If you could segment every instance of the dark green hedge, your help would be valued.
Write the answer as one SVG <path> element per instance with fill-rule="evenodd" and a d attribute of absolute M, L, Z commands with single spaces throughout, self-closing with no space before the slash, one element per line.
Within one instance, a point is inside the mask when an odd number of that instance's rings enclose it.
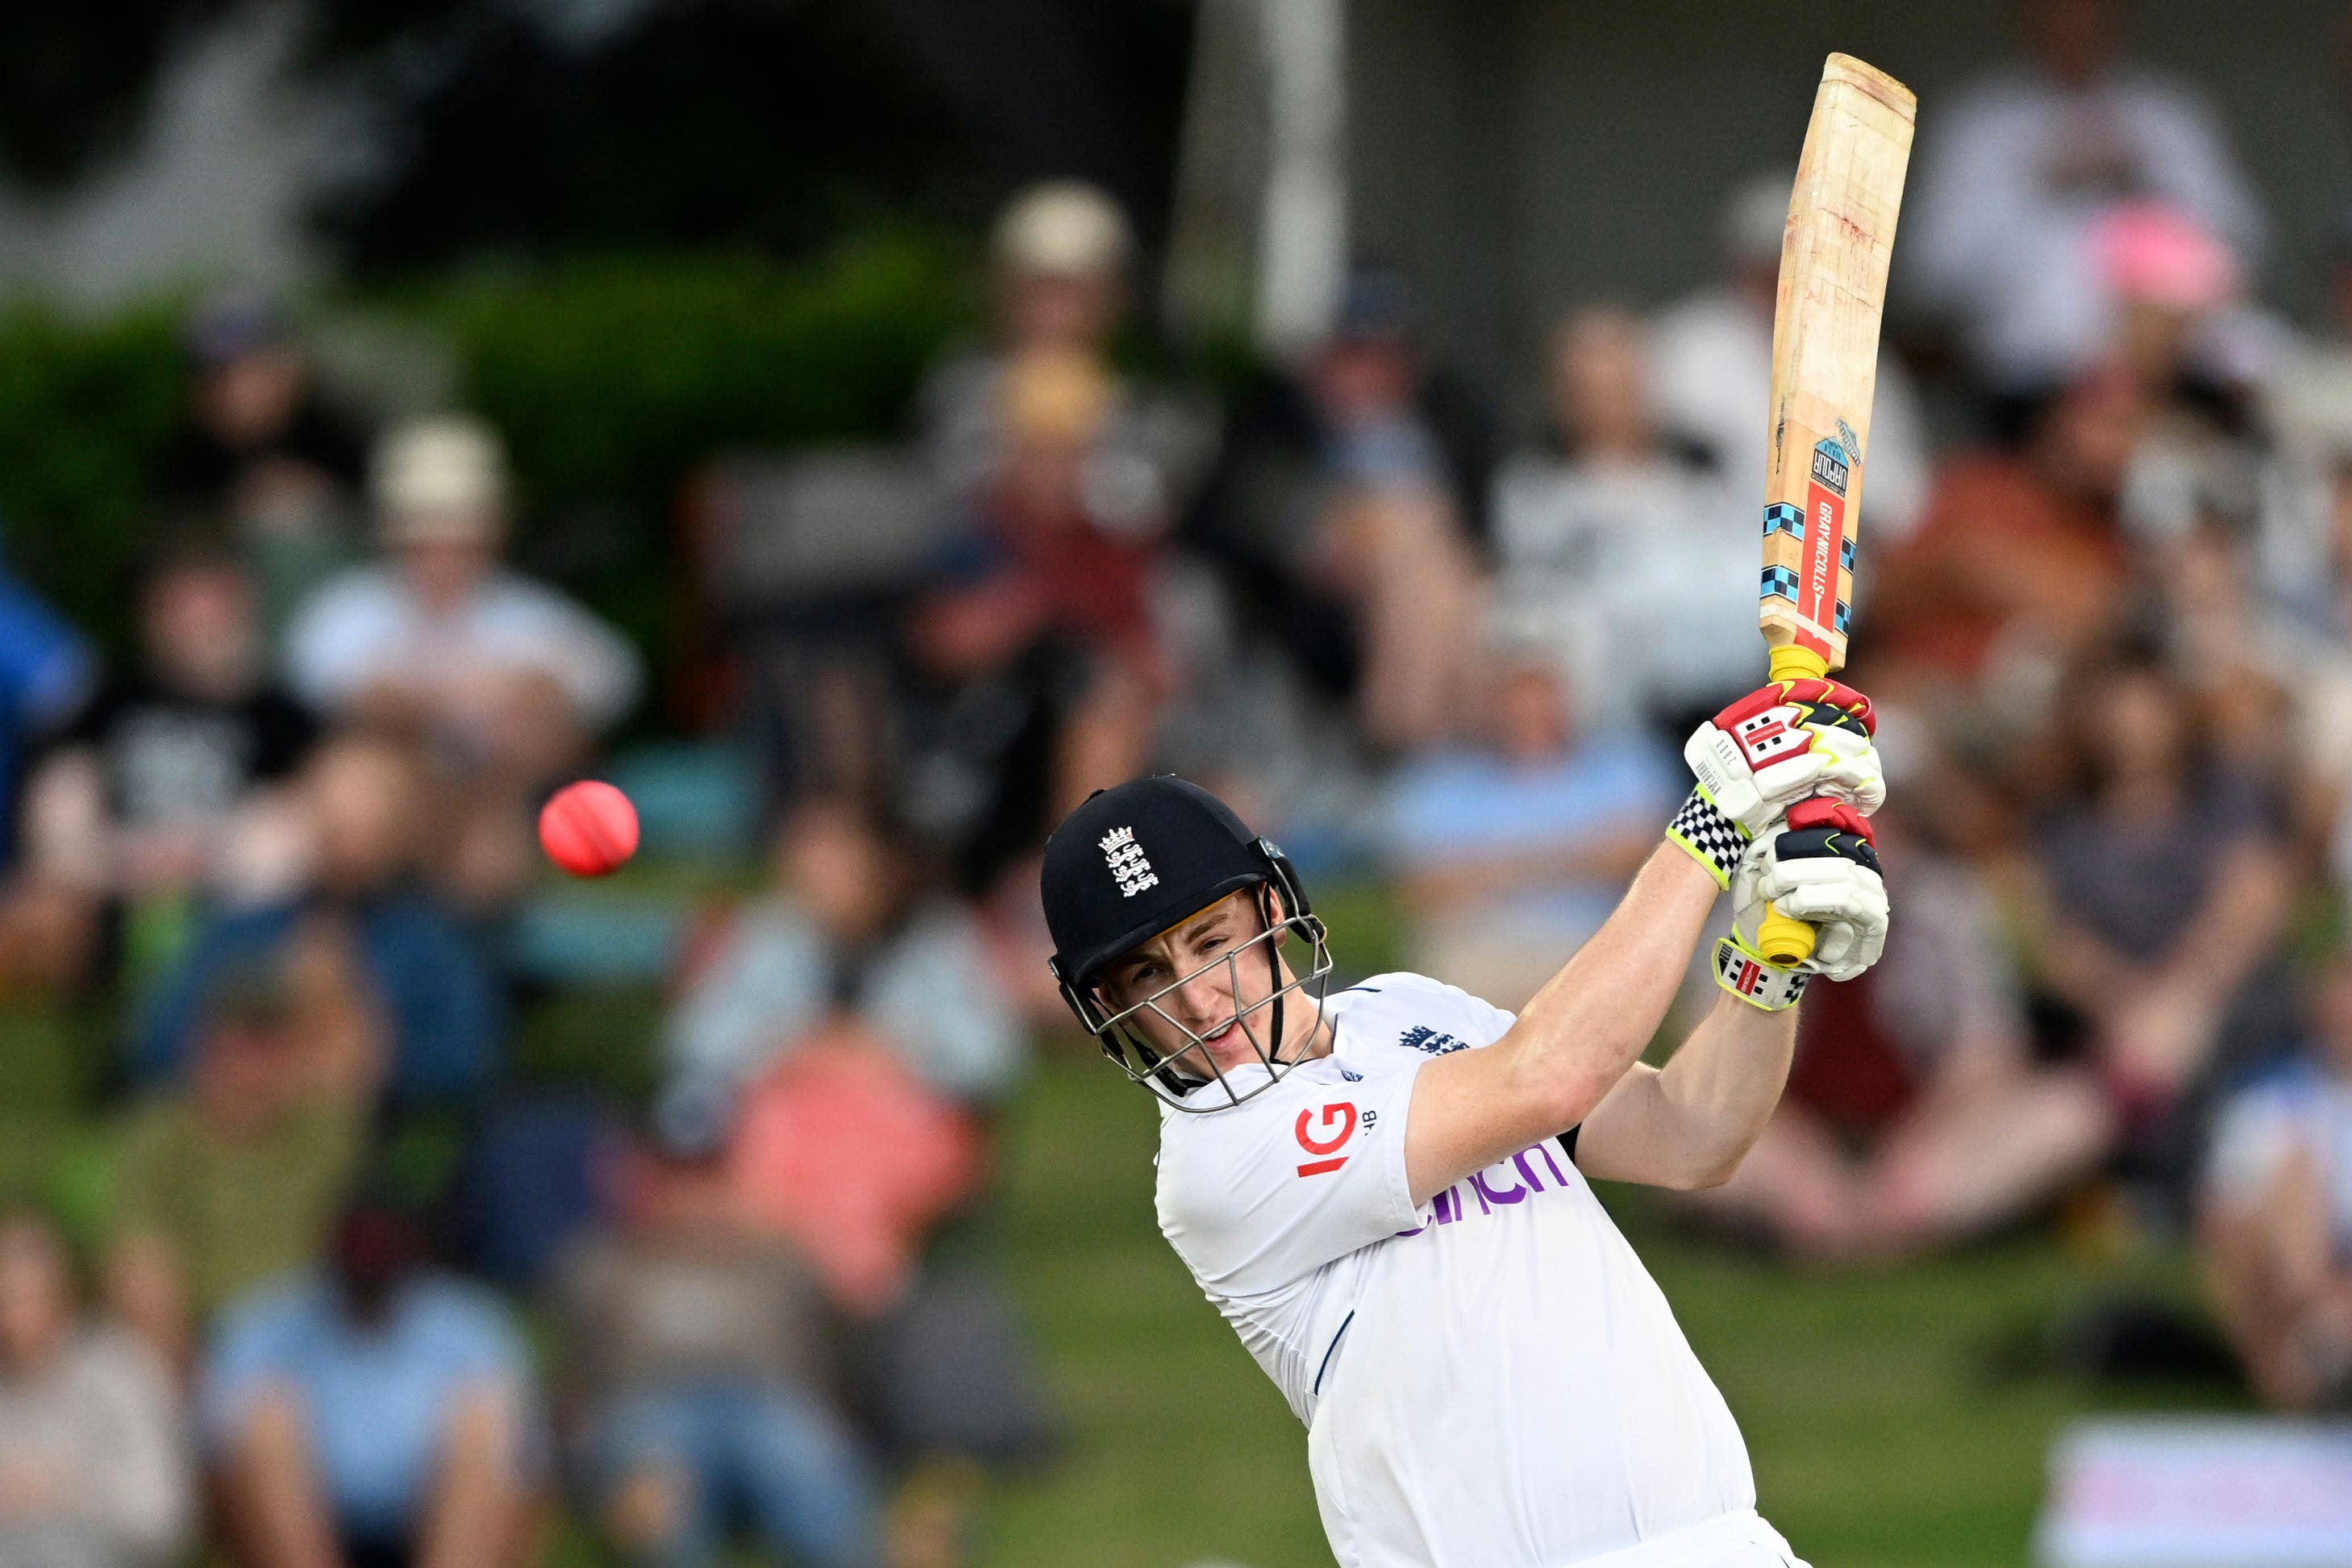
<path fill-rule="evenodd" d="M 510 443 L 527 506 L 522 549 L 658 652 L 668 567 L 669 515 L 681 476 L 716 450 L 897 434 L 925 364 L 978 319 L 968 255 L 956 242 L 929 233 L 899 232 L 866 237 L 817 264 L 790 268 L 737 255 L 582 260 L 529 273 L 483 274 L 411 283 L 355 303 L 442 330 L 457 349 L 471 405 L 501 426 Z M 0 515 L 8 561 L 71 617 L 119 651 L 128 628 L 122 575 L 152 519 L 147 484 L 184 397 L 174 307 L 162 303 L 95 323 L 30 307 L 0 315 Z"/>

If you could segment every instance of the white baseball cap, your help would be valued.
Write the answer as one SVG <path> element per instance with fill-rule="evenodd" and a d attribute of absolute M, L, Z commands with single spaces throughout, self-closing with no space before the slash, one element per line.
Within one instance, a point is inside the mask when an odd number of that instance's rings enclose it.
<path fill-rule="evenodd" d="M 395 544 L 494 539 L 503 529 L 510 486 L 504 445 L 491 426 L 469 415 L 441 415 L 401 423 L 378 440 L 371 458 L 370 492 L 384 540 Z"/>
<path fill-rule="evenodd" d="M 1135 245 L 1127 219 L 1112 198 L 1097 185 L 1078 181 L 1052 181 L 1030 186 L 1014 198 L 997 221 L 992 248 L 997 266 L 1011 273 L 1057 276 L 1094 276 L 1116 272 L 1125 267 Z"/>

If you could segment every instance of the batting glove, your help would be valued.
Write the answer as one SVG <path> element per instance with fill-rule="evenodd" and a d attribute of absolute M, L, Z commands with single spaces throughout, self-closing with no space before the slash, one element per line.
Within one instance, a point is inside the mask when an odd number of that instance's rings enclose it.
<path fill-rule="evenodd" d="M 1741 858 L 1732 878 L 1733 935 L 1718 943 L 1715 964 L 1718 984 L 1753 1004 L 1774 1011 L 1797 1000 L 1807 977 L 1817 972 L 1835 980 L 1848 980 L 1865 971 L 1881 956 L 1889 922 L 1889 905 L 1870 829 L 1856 807 L 1819 798 L 1791 807 L 1789 823 L 1757 841 Z M 1812 956 L 1789 968 L 1768 963 L 1758 950 L 1756 937 L 1764 915 L 1772 909 L 1815 925 L 1820 935 Z"/>
<path fill-rule="evenodd" d="M 1865 817 L 1885 801 L 1885 777 L 1874 745 L 1874 717 L 1868 697 L 1851 687 L 1829 679 L 1807 678 L 1769 684 L 1728 706 L 1694 731 L 1683 751 L 1703 797 L 1750 841 L 1776 823 L 1794 802 L 1823 793 L 1855 806 Z"/>

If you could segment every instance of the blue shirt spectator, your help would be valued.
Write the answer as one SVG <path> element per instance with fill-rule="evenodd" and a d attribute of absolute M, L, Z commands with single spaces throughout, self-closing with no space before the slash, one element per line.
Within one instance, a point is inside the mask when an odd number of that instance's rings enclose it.
<path fill-rule="evenodd" d="M 1414 967 L 1443 974 L 1505 1007 L 1519 1006 L 1605 919 L 1673 807 L 1682 781 L 1671 756 L 1644 732 L 1622 730 L 1579 735 L 1561 670 L 1538 651 L 1514 659 L 1494 675 L 1483 744 L 1433 751 L 1404 762 L 1391 781 L 1381 823 L 1386 858 L 1404 881 Z"/>
<path fill-rule="evenodd" d="M 282 952 L 314 915 L 344 920 L 363 972 L 386 1009 L 391 1052 L 385 1092 L 396 1102 L 446 1101 L 485 1089 L 498 1063 L 507 1009 L 499 979 L 487 956 L 469 932 L 420 889 L 394 889 L 366 902 L 331 910 L 313 899 L 218 916 L 199 932 L 184 959 L 162 986 L 133 1046 L 133 1076 L 149 1082 L 170 1078 L 184 1067 L 203 1002 L 224 977 Z"/>
<path fill-rule="evenodd" d="M 94 682 L 96 668 L 90 651 L 77 632 L 9 572 L 0 569 L 0 861 L 14 854 L 16 797 L 28 742 L 64 721 L 87 696 Z"/>
<path fill-rule="evenodd" d="M 422 807 L 430 787 L 415 755 L 397 741 L 360 731 L 337 737 L 315 750 L 297 793 L 315 843 L 316 864 L 308 887 L 293 898 L 258 909 L 217 915 L 195 935 L 184 957 L 159 988 L 132 1045 L 133 1075 L 151 1082 L 174 1073 L 187 1059 L 192 1031 L 202 1003 L 226 973 L 289 947 L 326 940 L 342 944 L 384 1010 L 380 1022 L 389 1052 L 387 1092 L 395 1103 L 457 1098 L 486 1087 L 498 1061 L 506 1020 L 503 994 L 488 953 L 461 923 L 439 905 L 414 874 L 423 831 Z"/>
<path fill-rule="evenodd" d="M 198 1418 L 205 1447 L 226 1451 L 271 1391 L 290 1392 L 301 1404 L 310 1441 L 312 1471 L 341 1535 L 379 1541 L 409 1536 L 424 1511 L 452 1407 L 469 1392 L 497 1392 L 520 1406 L 529 1386 L 529 1357 L 512 1318 L 492 1294 L 453 1278 L 426 1272 L 402 1283 L 373 1321 L 348 1312 L 331 1276 L 306 1274 L 263 1287 L 229 1310 L 215 1334 L 200 1375 Z"/>

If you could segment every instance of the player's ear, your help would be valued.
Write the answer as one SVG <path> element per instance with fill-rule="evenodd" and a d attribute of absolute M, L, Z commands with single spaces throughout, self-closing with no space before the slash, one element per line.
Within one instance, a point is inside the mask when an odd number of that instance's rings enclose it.
<path fill-rule="evenodd" d="M 1265 928 L 1273 934 L 1273 942 L 1277 947 L 1286 943 L 1289 934 L 1287 925 L 1288 912 L 1283 902 L 1280 891 L 1274 883 L 1269 883 L 1262 885 L 1260 900 L 1260 914 L 1265 924 Z"/>

